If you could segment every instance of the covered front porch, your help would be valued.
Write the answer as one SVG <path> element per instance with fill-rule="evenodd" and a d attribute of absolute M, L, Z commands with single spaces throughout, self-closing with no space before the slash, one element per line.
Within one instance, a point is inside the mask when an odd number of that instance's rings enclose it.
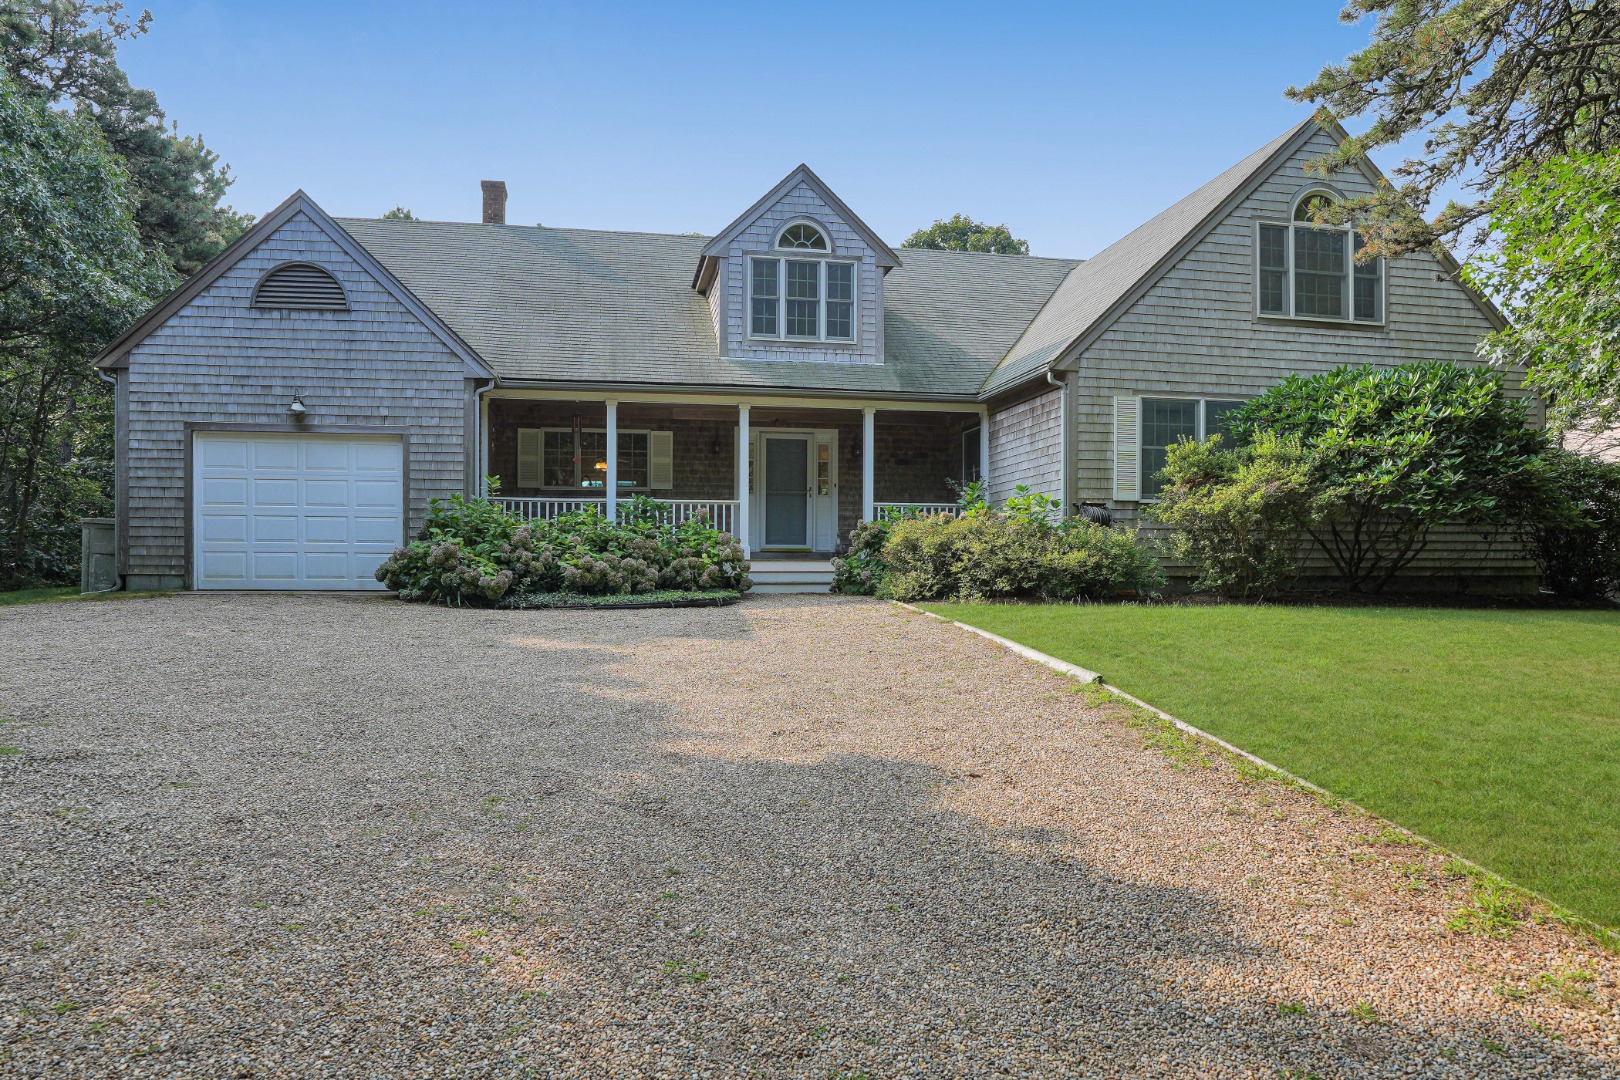
<path fill-rule="evenodd" d="M 480 473 L 499 485 L 490 495 L 524 517 L 546 518 L 587 507 L 612 516 L 639 494 L 665 504 L 673 521 L 701 515 L 740 538 L 751 556 L 828 556 L 840 550 L 857 522 L 920 512 L 955 511 L 958 486 L 982 477 L 988 468 L 983 409 L 970 403 L 859 402 L 772 398 L 728 401 L 673 395 L 608 398 L 540 391 L 502 390 L 485 395 L 480 410 Z"/>

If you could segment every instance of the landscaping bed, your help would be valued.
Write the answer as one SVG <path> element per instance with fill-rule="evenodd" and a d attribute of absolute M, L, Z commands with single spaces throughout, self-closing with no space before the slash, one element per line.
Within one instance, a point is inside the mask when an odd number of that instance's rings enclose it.
<path fill-rule="evenodd" d="M 737 603 L 743 594 L 736 590 L 656 590 L 649 593 L 633 594 L 589 595 L 561 592 L 523 593 L 505 596 L 495 604 L 498 608 L 513 610 L 546 609 L 634 609 L 715 607 Z"/>

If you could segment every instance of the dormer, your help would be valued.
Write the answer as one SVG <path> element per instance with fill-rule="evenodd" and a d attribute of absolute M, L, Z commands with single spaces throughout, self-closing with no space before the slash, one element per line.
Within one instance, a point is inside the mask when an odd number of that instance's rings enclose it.
<path fill-rule="evenodd" d="M 810 361 L 881 364 L 883 277 L 901 261 L 806 165 L 800 165 L 711 241 L 702 253 L 692 285 L 708 299 L 721 357 L 765 361 Z"/>

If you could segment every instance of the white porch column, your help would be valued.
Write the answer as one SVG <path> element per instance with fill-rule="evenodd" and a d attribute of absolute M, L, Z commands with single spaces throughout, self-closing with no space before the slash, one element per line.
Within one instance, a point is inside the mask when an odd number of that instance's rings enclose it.
<path fill-rule="evenodd" d="M 862 520 L 869 521 L 874 520 L 875 508 L 874 504 L 875 408 L 866 406 L 863 410 L 862 457 Z"/>
<path fill-rule="evenodd" d="M 737 537 L 742 546 L 745 558 L 751 557 L 749 509 L 750 496 L 749 487 L 750 457 L 750 408 L 748 404 L 738 404 L 738 417 L 736 457 L 736 521 Z"/>
<path fill-rule="evenodd" d="M 990 417 L 987 409 L 980 409 L 980 456 L 979 469 L 983 487 L 984 499 L 988 505 L 989 500 L 990 478 Z"/>
<path fill-rule="evenodd" d="M 616 521 L 618 482 L 618 470 L 617 453 L 618 431 L 617 400 L 609 400 L 605 402 L 606 408 L 605 438 L 606 444 L 605 511 L 609 522 Z"/>

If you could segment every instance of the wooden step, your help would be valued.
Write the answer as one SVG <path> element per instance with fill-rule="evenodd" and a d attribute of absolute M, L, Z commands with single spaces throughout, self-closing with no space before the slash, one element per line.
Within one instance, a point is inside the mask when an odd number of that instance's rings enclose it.
<path fill-rule="evenodd" d="M 823 559 L 764 559 L 751 560 L 749 574 L 754 584 L 752 591 L 761 594 L 796 593 L 829 593 L 833 577 L 831 561 Z"/>

